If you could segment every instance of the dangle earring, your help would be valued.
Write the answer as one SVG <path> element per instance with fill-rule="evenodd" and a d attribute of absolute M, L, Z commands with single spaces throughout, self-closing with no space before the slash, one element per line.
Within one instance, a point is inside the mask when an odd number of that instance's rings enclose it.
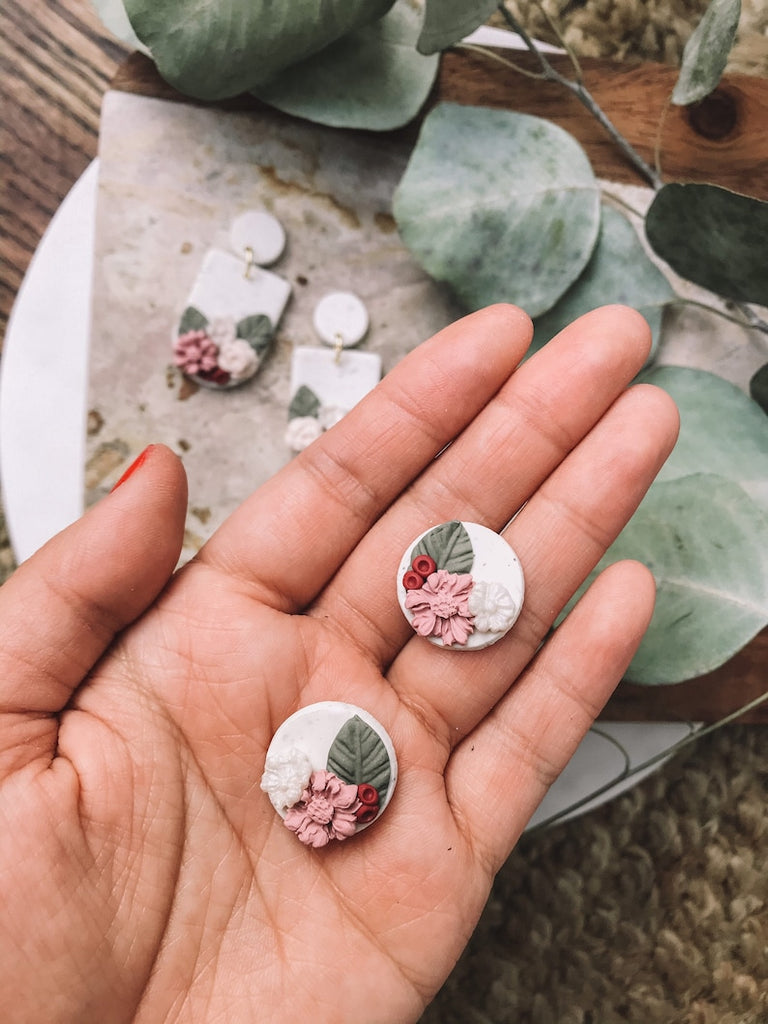
<path fill-rule="evenodd" d="M 290 285 L 284 278 L 262 268 L 276 262 L 285 248 L 285 232 L 276 218 L 262 211 L 250 210 L 236 218 L 230 229 L 231 252 L 213 247 L 207 251 L 178 324 L 173 344 L 174 364 L 187 376 L 199 384 L 214 389 L 228 389 L 244 383 L 255 375 L 272 346 L 276 329 L 291 293 Z"/>
<path fill-rule="evenodd" d="M 369 316 L 364 303 L 354 293 L 337 291 L 325 295 L 314 310 L 313 323 L 316 334 L 328 348 L 297 346 L 293 351 L 290 388 L 289 423 L 286 433 L 286 443 L 295 453 L 302 450 L 339 420 L 380 381 L 382 368 L 381 359 L 378 354 L 348 350 L 361 343 L 369 330 Z"/>

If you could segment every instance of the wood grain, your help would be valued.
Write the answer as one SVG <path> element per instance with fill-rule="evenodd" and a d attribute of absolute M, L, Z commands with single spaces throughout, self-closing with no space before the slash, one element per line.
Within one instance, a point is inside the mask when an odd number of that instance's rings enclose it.
<path fill-rule="evenodd" d="M 0 329 L 4 330 L 11 304 L 42 233 L 64 196 L 96 153 L 100 101 L 107 88 L 182 99 L 158 77 L 151 63 L 139 55 L 130 55 L 104 32 L 86 0 L 26 0 L 7 0 L 0 14 L 0 32 L 5 44 L 0 56 L 5 98 L 0 110 L 4 185 L 0 213 Z M 742 76 L 727 76 L 714 96 L 690 111 L 668 106 L 677 71 L 661 65 L 620 63 L 583 59 L 584 83 L 622 132 L 649 163 L 657 147 L 665 180 L 706 180 L 768 200 L 768 80 Z M 579 138 L 599 176 L 625 182 L 642 183 L 582 105 L 557 85 L 533 81 L 479 55 L 464 51 L 445 55 L 431 104 L 440 99 L 515 109 L 549 118 Z M 768 683 L 768 629 L 726 665 L 702 679 L 674 686 L 640 687 L 622 684 L 603 716 L 618 720 L 716 720 L 764 691 Z M 768 723 L 768 707 L 763 706 L 744 720 Z M 566 57 L 552 59 L 562 73 L 570 73 Z M 247 107 L 256 101 L 239 98 L 226 106 Z M 522 55 L 519 63 L 533 69 L 532 58 Z M 417 125 L 404 130 L 413 136 Z"/>
<path fill-rule="evenodd" d="M 0 72 L 4 89 L 0 113 L 3 188 L 0 200 L 0 265 L 0 337 L 4 335 L 11 306 L 31 258 L 50 219 L 69 190 L 96 154 L 101 97 L 127 51 L 105 35 L 89 4 L 83 0 L 27 0 L 23 3 L 5 0 L 0 12 Z"/>

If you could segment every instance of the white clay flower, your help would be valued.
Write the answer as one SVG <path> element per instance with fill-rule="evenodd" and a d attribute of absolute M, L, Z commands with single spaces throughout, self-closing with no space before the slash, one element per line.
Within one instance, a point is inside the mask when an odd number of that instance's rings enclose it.
<path fill-rule="evenodd" d="M 229 316 L 214 317 L 208 325 L 207 332 L 209 336 L 219 348 L 226 344 L 235 340 L 236 336 L 236 325 L 234 319 Z"/>
<path fill-rule="evenodd" d="M 328 430 L 341 420 L 346 414 L 347 410 L 339 406 L 321 406 L 317 414 L 317 417 L 321 427 L 324 430 Z"/>
<path fill-rule="evenodd" d="M 476 580 L 468 601 L 469 612 L 473 617 L 473 624 L 475 629 L 482 632 L 500 633 L 509 629 L 516 619 L 518 608 L 508 590 L 501 583 Z"/>
<path fill-rule="evenodd" d="M 304 752 L 295 747 L 283 753 L 272 753 L 267 757 L 261 781 L 260 788 L 268 794 L 274 806 L 280 810 L 291 807 L 299 801 L 305 788 L 307 787 L 312 771 L 310 760 Z"/>
<path fill-rule="evenodd" d="M 317 418 L 313 416 L 300 416 L 290 420 L 285 436 L 286 443 L 294 452 L 299 452 L 306 448 L 322 434 L 322 428 Z"/>
<path fill-rule="evenodd" d="M 232 381 L 243 381 L 253 376 L 259 366 L 259 360 L 255 352 L 249 343 L 241 339 L 235 339 L 219 344 L 218 363 L 219 368 L 228 373 Z"/>

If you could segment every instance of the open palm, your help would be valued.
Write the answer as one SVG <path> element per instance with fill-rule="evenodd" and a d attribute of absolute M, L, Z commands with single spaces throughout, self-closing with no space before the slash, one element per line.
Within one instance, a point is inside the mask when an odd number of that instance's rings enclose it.
<path fill-rule="evenodd" d="M 124 484 L 24 565 L 0 592 L 0 969 L 5 1022 L 335 1021 L 414 1021 L 447 975 L 477 922 L 496 871 L 626 667 L 652 612 L 653 583 L 643 566 L 624 562 L 604 574 L 542 647 L 556 617 L 632 512 L 674 442 L 677 420 L 669 398 L 651 387 L 626 388 L 647 357 L 648 330 L 637 315 L 615 306 L 587 315 L 517 370 L 531 333 L 526 316 L 511 307 L 494 307 L 452 325 L 403 361 L 365 401 L 245 502 L 189 565 L 171 576 L 181 546 L 186 500 L 185 476 L 175 455 L 157 446 Z M 401 769 L 398 790 L 380 822 L 351 840 L 313 851 L 286 829 L 258 785 L 274 729 L 296 709 L 320 700 L 346 700 L 370 711 L 392 736 Z M 396 604 L 394 574 L 402 552 L 415 534 L 454 517 L 500 529 L 504 530 L 525 568 L 527 592 L 522 615 L 509 635 L 488 650 L 459 654 L 415 638 Z"/>

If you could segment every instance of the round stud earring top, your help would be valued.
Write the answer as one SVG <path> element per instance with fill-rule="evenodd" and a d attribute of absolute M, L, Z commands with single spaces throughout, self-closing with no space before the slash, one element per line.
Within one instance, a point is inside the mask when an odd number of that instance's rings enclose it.
<path fill-rule="evenodd" d="M 502 536 L 479 524 L 454 520 L 427 530 L 414 540 L 403 555 L 398 569 L 397 592 L 402 611 L 416 633 L 436 645 L 456 650 L 475 650 L 487 647 L 501 639 L 513 626 L 521 611 L 524 595 L 524 576 L 518 557 Z"/>
<path fill-rule="evenodd" d="M 366 307 L 360 298 L 352 292 L 335 291 L 325 295 L 318 303 L 314 311 L 313 322 L 315 330 L 320 339 L 329 346 L 346 348 L 357 345 L 365 336 L 369 327 L 369 316 Z"/>
<path fill-rule="evenodd" d="M 317 848 L 352 837 L 378 820 L 392 798 L 397 780 L 397 758 L 391 739 L 381 724 L 365 710 L 345 702 L 325 701 L 305 707 L 289 717 L 277 730 L 268 749 L 261 784 L 286 827 L 304 844 Z"/>
<path fill-rule="evenodd" d="M 277 261 L 284 251 L 286 240 L 284 228 L 278 219 L 265 211 L 257 210 L 248 210 L 236 217 L 230 228 L 230 240 L 233 250 L 238 253 L 248 253 L 252 262 L 260 266 L 268 266 Z"/>

